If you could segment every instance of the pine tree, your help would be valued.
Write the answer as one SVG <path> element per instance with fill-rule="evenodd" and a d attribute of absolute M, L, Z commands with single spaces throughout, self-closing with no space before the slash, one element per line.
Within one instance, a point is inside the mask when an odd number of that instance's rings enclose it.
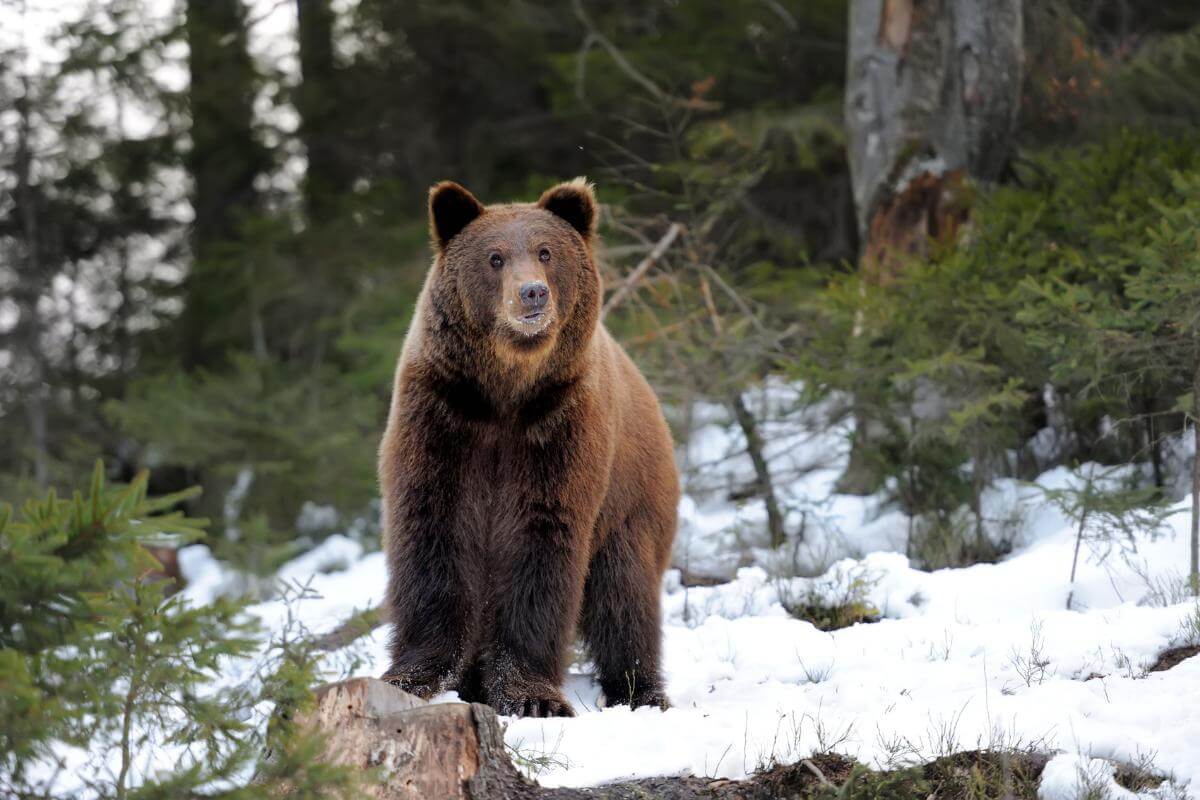
<path fill-rule="evenodd" d="M 16 328 L 2 343 L 11 358 L 0 380 L 0 415 L 8 419 L 19 409 L 25 422 L 0 426 L 0 470 L 39 490 L 84 468 L 99 453 L 112 448 L 111 431 L 100 416 L 98 396 L 120 395 L 140 355 L 136 331 L 156 325 L 163 317 L 164 282 L 156 277 L 179 265 L 172 248 L 182 227 L 173 217 L 172 170 L 178 167 L 174 141 L 180 131 L 171 92 L 162 85 L 161 74 L 172 39 L 170 19 L 149 21 L 134 2 L 118 0 L 51 34 L 51 42 L 64 50 L 64 59 L 26 75 L 25 56 L 18 50 L 0 56 L 0 104 L 12 107 L 17 122 L 3 134 L 0 200 L 1 293 L 16 302 Z"/>

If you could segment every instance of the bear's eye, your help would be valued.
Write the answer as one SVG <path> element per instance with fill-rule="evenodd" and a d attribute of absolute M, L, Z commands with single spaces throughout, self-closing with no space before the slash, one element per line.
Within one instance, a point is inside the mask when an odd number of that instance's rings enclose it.
<path fill-rule="evenodd" d="M 499 269 L 503 267 L 505 262 L 502 256 L 494 252 L 490 257 L 490 263 L 493 268 Z"/>
<path fill-rule="evenodd" d="M 550 259 L 550 251 L 546 248 L 541 248 L 538 253 L 538 257 L 541 262 L 548 262 Z"/>

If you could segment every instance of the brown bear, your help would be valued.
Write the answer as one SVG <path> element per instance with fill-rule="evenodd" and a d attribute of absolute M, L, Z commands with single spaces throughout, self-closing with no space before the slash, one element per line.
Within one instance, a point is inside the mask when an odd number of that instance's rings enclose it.
<path fill-rule="evenodd" d="M 435 255 L 398 363 L 390 414 L 378 460 L 389 576 L 386 603 L 393 626 L 390 667 L 384 678 L 422 697 L 454 688 L 465 700 L 486 702 L 503 714 L 571 717 L 573 710 L 560 690 L 577 624 L 599 673 L 601 687 L 609 703 L 668 707 L 660 671 L 660 585 L 675 535 L 679 487 L 670 435 L 655 395 L 633 362 L 599 322 L 603 287 L 595 259 L 597 206 L 591 185 L 578 178 L 547 190 L 537 202 L 484 206 L 462 186 L 448 181 L 431 187 L 428 206 Z"/>

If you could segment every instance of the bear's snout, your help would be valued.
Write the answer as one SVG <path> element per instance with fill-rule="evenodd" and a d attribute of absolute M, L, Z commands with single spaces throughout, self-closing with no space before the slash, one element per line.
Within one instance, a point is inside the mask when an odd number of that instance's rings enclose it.
<path fill-rule="evenodd" d="M 546 306 L 549 296 L 549 287 L 543 281 L 529 281 L 522 284 L 518 292 L 523 306 L 530 311 L 540 311 Z"/>

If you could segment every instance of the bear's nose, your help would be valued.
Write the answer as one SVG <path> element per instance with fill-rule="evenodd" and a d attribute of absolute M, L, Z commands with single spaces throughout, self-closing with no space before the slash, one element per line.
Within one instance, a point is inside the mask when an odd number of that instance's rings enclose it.
<path fill-rule="evenodd" d="M 546 305 L 549 295 L 549 288 L 543 281 L 530 281 L 521 285 L 519 293 L 523 307 L 533 310 L 537 310 L 542 308 Z"/>

